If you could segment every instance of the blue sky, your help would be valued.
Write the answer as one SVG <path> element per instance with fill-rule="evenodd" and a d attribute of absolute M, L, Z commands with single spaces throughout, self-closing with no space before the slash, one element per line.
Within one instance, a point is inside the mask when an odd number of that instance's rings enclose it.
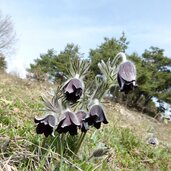
<path fill-rule="evenodd" d="M 143 51 L 151 46 L 156 46 L 165 49 L 165 54 L 171 58 L 171 0 L 142 0 L 140 1 L 134 0 L 86 0 L 28 0 L 0 0 L 0 10 L 5 15 L 11 15 L 17 35 L 18 40 L 15 46 L 16 50 L 15 53 L 8 57 L 8 71 L 13 71 L 20 73 L 20 77 L 25 75 L 25 69 L 34 59 L 39 57 L 40 53 L 46 53 L 48 49 L 54 48 L 58 53 L 63 50 L 67 43 L 72 43 L 80 45 L 80 51 L 87 56 L 90 48 L 95 48 L 103 42 L 103 38 L 106 37 L 113 38 L 111 37 L 119 38 L 124 31 L 129 42 L 130 40 L 129 48 L 127 52 L 129 54 L 133 52 L 136 52 L 141 55 Z"/>

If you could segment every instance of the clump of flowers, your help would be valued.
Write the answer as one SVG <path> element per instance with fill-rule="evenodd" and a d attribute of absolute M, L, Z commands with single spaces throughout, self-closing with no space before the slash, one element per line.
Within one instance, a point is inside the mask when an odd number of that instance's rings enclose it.
<path fill-rule="evenodd" d="M 101 102 L 105 94 L 109 91 L 111 87 L 116 86 L 118 80 L 120 90 L 126 93 L 134 89 L 136 78 L 136 69 L 134 64 L 126 59 L 125 53 L 120 53 L 112 60 L 108 59 L 106 63 L 102 60 L 98 65 L 102 75 L 97 75 L 94 80 L 95 89 L 88 85 L 86 85 L 84 80 L 90 66 L 90 62 L 81 60 L 77 60 L 72 62 L 68 71 L 67 80 L 63 85 L 56 90 L 52 96 L 51 101 L 44 97 L 42 99 L 45 105 L 45 115 L 39 118 L 35 116 L 36 130 L 37 134 L 44 134 L 45 137 L 52 136 L 57 137 L 57 142 L 66 141 L 62 143 L 58 143 L 56 149 L 62 156 L 67 151 L 69 139 L 75 137 L 75 145 L 72 151 L 73 155 L 78 152 L 81 145 L 88 130 L 92 128 L 100 129 L 102 124 L 108 124 L 106 113 L 104 107 Z M 120 58 L 122 59 L 119 65 L 118 63 Z"/>

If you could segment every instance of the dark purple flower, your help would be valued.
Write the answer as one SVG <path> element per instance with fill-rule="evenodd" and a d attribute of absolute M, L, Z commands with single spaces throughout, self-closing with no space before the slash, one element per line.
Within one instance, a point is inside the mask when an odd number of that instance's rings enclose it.
<path fill-rule="evenodd" d="M 65 84 L 63 87 L 63 91 L 67 100 L 72 102 L 76 102 L 81 97 L 84 87 L 82 80 L 81 80 L 78 78 L 73 78 L 66 83 Z"/>
<path fill-rule="evenodd" d="M 87 132 L 89 128 L 88 127 L 88 122 L 85 121 L 85 119 L 87 115 L 88 114 L 84 111 L 81 110 L 77 112 L 76 115 L 80 123 L 79 129 L 80 128 L 82 132 Z"/>
<path fill-rule="evenodd" d="M 57 118 L 53 115 L 47 115 L 47 116 L 40 118 L 36 118 L 36 116 L 34 120 L 37 125 L 36 130 L 37 134 L 44 134 L 47 138 L 49 135 L 53 135 L 54 137 L 54 132 L 56 125 Z"/>
<path fill-rule="evenodd" d="M 99 129 L 101 125 L 102 122 L 105 124 L 109 123 L 108 122 L 105 115 L 104 111 L 102 107 L 99 103 L 98 100 L 95 100 L 95 104 L 92 105 L 88 114 L 85 120 L 87 122 L 88 122 L 89 125 L 94 125 L 95 128 Z"/>
<path fill-rule="evenodd" d="M 71 136 L 72 135 L 76 135 L 77 133 L 77 127 L 80 126 L 80 123 L 75 113 L 74 113 L 69 110 L 67 110 L 63 115 L 59 122 L 57 129 L 58 132 L 60 133 L 64 133 L 69 132 Z"/>
<path fill-rule="evenodd" d="M 130 91 L 134 89 L 134 88 L 138 86 L 135 84 L 136 78 L 136 68 L 134 64 L 135 63 L 130 62 L 132 61 L 127 61 L 123 63 L 119 66 L 119 69 L 117 77 L 121 92 L 125 92 L 126 95 L 129 91 Z"/>

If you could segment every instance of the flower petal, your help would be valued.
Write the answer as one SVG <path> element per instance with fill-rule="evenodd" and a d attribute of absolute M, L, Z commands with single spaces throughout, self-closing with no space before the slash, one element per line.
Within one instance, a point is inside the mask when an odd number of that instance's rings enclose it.
<path fill-rule="evenodd" d="M 82 80 L 81 80 L 77 78 L 74 78 L 70 80 L 63 86 L 63 91 L 66 97 L 66 100 L 73 102 L 76 102 L 79 98 L 80 100 L 80 98 L 82 94 L 84 85 L 83 84 Z"/>
<path fill-rule="evenodd" d="M 48 136 L 53 134 L 53 127 L 49 126 L 51 125 L 45 125 L 44 123 L 40 123 L 37 125 L 36 132 L 38 134 L 43 134 L 43 132 L 45 136 L 48 137 Z"/>
<path fill-rule="evenodd" d="M 76 113 L 76 114 L 78 118 L 78 119 L 81 124 L 79 128 L 80 128 L 82 132 L 87 132 L 88 128 L 89 130 L 88 126 L 88 122 L 86 121 L 85 121 L 87 114 L 85 111 L 81 110 Z"/>
<path fill-rule="evenodd" d="M 83 89 L 79 88 L 75 90 L 75 96 L 76 96 L 80 97 L 82 94 L 82 90 Z"/>
<path fill-rule="evenodd" d="M 42 123 L 41 123 L 37 125 L 36 130 L 37 135 L 38 134 L 42 134 L 44 131 L 44 126 L 46 126 Z"/>
<path fill-rule="evenodd" d="M 118 75 L 118 81 L 120 88 L 121 92 L 125 92 L 126 95 L 129 91 L 134 90 L 135 87 L 136 89 L 137 85 L 136 86 L 135 81 L 129 82 L 128 82 L 124 80 Z"/>
<path fill-rule="evenodd" d="M 70 135 L 77 135 L 77 126 L 75 125 L 70 125 L 72 126 L 68 127 L 68 132 L 69 130 Z"/>
<path fill-rule="evenodd" d="M 83 89 L 83 84 L 81 80 L 79 79 L 74 78 L 70 81 L 72 82 L 72 86 L 73 84 L 75 88 L 77 89 L 81 88 L 79 89 Z"/>
<path fill-rule="evenodd" d="M 87 132 L 89 130 L 88 123 L 88 122 L 83 121 L 81 127 L 81 131 L 83 132 Z"/>
<path fill-rule="evenodd" d="M 90 109 L 90 111 L 88 115 L 87 116 L 85 121 L 88 122 L 89 125 L 94 125 L 98 130 L 100 127 L 102 122 L 105 124 L 109 123 L 108 122 L 105 115 L 104 111 L 101 105 L 99 104 L 94 104 Z"/>
<path fill-rule="evenodd" d="M 76 114 L 71 112 L 68 112 L 68 114 L 73 124 L 77 125 L 78 127 L 80 124 L 80 123 L 78 119 Z"/>
<path fill-rule="evenodd" d="M 76 115 L 80 123 L 82 120 L 86 120 L 85 119 L 87 115 L 88 114 L 84 111 L 81 110 L 77 112 Z"/>
<path fill-rule="evenodd" d="M 95 112 L 95 111 L 98 113 L 98 117 L 95 121 L 96 123 L 100 122 L 104 122 L 102 123 L 107 124 L 108 122 L 105 115 L 103 108 L 99 105 L 94 105 L 91 110 L 91 112 Z"/>
<path fill-rule="evenodd" d="M 88 121 L 88 125 L 93 125 L 96 121 L 98 117 L 99 116 L 96 115 L 92 116 L 87 117 L 89 116 L 87 116 L 85 120 L 87 123 Z"/>
<path fill-rule="evenodd" d="M 94 123 L 94 127 L 98 129 L 100 129 L 101 125 L 101 122 L 96 122 L 98 123 Z"/>
<path fill-rule="evenodd" d="M 64 133 L 68 132 L 67 126 L 65 127 L 61 127 L 61 126 L 63 122 L 64 121 L 61 121 L 58 126 L 57 128 L 57 132 L 60 133 Z"/>
<path fill-rule="evenodd" d="M 99 105 L 93 105 L 90 110 L 90 115 L 92 116 L 96 115 L 94 116 L 99 116 L 103 114 L 104 113 L 102 107 Z"/>
<path fill-rule="evenodd" d="M 71 136 L 72 135 L 76 135 L 77 133 L 77 125 L 71 124 L 67 126 L 63 127 L 62 128 L 62 123 L 60 123 L 57 128 L 58 133 L 65 133 L 69 132 Z M 64 119 L 64 121 L 65 121 L 65 120 Z"/>
<path fill-rule="evenodd" d="M 55 127 L 56 121 L 56 119 L 54 115 L 49 115 L 47 118 L 47 122 L 51 127 Z"/>
<path fill-rule="evenodd" d="M 64 92 L 72 93 L 77 89 L 81 89 L 82 91 L 83 87 L 83 84 L 81 80 L 76 78 L 72 78 L 74 79 L 69 80 L 64 86 L 63 88 Z"/>
<path fill-rule="evenodd" d="M 44 134 L 47 138 L 50 134 L 51 136 L 53 132 L 53 128 L 51 126 L 47 125 L 46 126 L 44 130 Z"/>
<path fill-rule="evenodd" d="M 121 90 L 122 92 L 124 85 L 125 82 L 120 75 L 118 73 L 117 77 L 118 83 Z"/>
<path fill-rule="evenodd" d="M 72 125 L 76 125 L 79 126 L 80 124 L 79 120 L 78 119 L 76 114 L 72 112 L 67 110 L 66 113 L 65 111 L 61 119 L 60 118 L 60 123 L 62 124 L 60 124 L 62 128 Z"/>
<path fill-rule="evenodd" d="M 46 137 L 50 135 L 53 135 L 54 131 L 54 129 L 56 126 L 57 122 L 57 118 L 53 115 L 46 115 L 45 117 L 37 118 L 35 117 L 34 121 L 36 121 L 34 122 L 38 124 L 37 125 L 36 130 L 37 134 L 42 134 L 43 134 L 43 132 Z"/>
<path fill-rule="evenodd" d="M 63 121 L 61 125 L 62 128 L 69 126 L 72 124 L 71 120 L 69 116 L 70 115 L 66 115 L 65 119 L 63 119 Z"/>
<path fill-rule="evenodd" d="M 75 88 L 73 84 L 70 82 L 63 88 L 64 90 L 64 92 L 70 93 L 69 94 L 74 92 Z"/>
<path fill-rule="evenodd" d="M 47 117 L 45 116 L 40 118 L 36 117 L 34 119 L 35 124 L 36 123 L 40 123 L 40 121 L 41 121 L 45 118 Z"/>
<path fill-rule="evenodd" d="M 57 118 L 53 115 L 47 115 L 44 117 L 39 118 L 35 117 L 34 119 L 35 123 L 44 123 L 45 125 L 49 124 L 51 127 L 55 127 Z"/>
<path fill-rule="evenodd" d="M 136 68 L 134 64 L 134 63 L 131 62 L 131 61 L 127 61 L 123 63 L 119 66 L 119 70 L 118 73 L 120 77 L 124 79 L 124 80 L 128 82 L 135 81 L 136 79 Z"/>

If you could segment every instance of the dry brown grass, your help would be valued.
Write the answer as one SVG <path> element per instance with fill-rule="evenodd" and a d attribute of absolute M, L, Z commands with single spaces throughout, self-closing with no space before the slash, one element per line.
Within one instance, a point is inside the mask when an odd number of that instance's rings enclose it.
<path fill-rule="evenodd" d="M 171 142 L 171 123 L 166 124 L 166 123 L 159 122 L 159 121 L 145 114 L 135 111 L 128 109 L 128 108 L 117 103 L 108 102 L 105 106 L 109 115 L 110 120 L 117 121 L 117 124 L 121 126 L 119 127 L 126 128 L 130 128 L 140 139 L 144 139 L 144 140 L 149 136 L 147 135 L 151 132 L 155 133 L 155 134 L 161 143 L 162 144 L 170 144 Z"/>

